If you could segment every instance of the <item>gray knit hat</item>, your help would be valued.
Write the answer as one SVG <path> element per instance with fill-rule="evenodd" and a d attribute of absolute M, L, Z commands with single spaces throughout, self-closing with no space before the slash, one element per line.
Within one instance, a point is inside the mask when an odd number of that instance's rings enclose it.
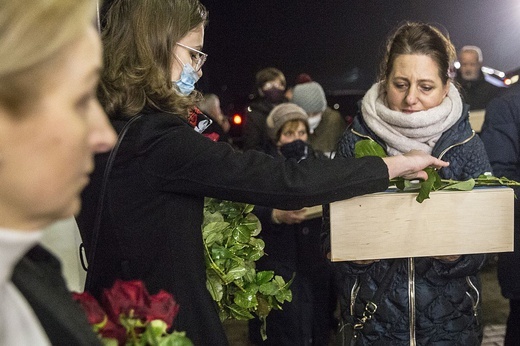
<path fill-rule="evenodd" d="M 319 83 L 313 81 L 305 83 L 296 85 L 293 90 L 292 102 L 296 104 L 305 110 L 308 114 L 312 113 L 323 112 L 326 108 L 327 103 L 324 90 Z"/>
<path fill-rule="evenodd" d="M 286 122 L 290 120 L 299 119 L 307 123 L 308 116 L 304 110 L 300 107 L 293 103 L 286 102 L 278 105 L 273 108 L 269 114 L 266 120 L 267 130 L 269 136 L 273 141 L 277 141 L 277 134 L 280 129 Z"/>

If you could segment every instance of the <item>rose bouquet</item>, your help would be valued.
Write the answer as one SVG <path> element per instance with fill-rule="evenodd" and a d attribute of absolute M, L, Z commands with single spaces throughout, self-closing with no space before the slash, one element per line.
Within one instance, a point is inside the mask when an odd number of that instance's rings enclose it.
<path fill-rule="evenodd" d="M 187 346 L 192 345 L 191 341 L 186 337 L 184 332 L 178 332 L 168 333 L 167 330 L 171 327 L 179 309 L 172 295 L 162 290 L 154 295 L 150 295 L 142 281 L 123 281 L 117 280 L 112 288 L 103 290 L 101 305 L 89 292 L 79 293 L 73 293 L 73 299 L 80 303 L 87 315 L 88 320 L 105 345 L 164 345 Z"/>

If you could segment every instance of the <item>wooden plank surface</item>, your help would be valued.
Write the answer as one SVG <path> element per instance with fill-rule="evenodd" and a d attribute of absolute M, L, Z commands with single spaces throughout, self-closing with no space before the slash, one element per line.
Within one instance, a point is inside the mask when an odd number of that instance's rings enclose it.
<path fill-rule="evenodd" d="M 389 191 L 357 197 L 331 204 L 331 257 L 333 261 L 432 256 L 478 253 L 491 253 L 513 251 L 513 208 L 514 194 L 512 189 L 503 187 L 477 188 L 471 191 L 440 191 L 431 193 L 430 198 L 419 204 L 415 199 L 418 193 Z"/>

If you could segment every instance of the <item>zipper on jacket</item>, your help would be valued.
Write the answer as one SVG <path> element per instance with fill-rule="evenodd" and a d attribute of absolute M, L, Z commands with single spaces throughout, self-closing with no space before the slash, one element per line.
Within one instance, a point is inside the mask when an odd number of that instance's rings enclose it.
<path fill-rule="evenodd" d="M 355 303 L 360 287 L 359 282 L 359 278 L 360 277 L 356 276 L 356 279 L 350 293 L 350 315 L 354 317 L 355 317 L 355 310 L 354 312 Z"/>
<path fill-rule="evenodd" d="M 474 130 L 472 130 L 472 135 L 466 139 L 461 142 L 453 144 L 449 146 L 442 151 L 438 157 L 438 159 L 442 159 L 442 158 L 446 153 L 448 151 L 454 147 L 465 144 L 466 143 L 472 139 L 475 135 L 476 134 Z"/>
<path fill-rule="evenodd" d="M 408 276 L 409 310 L 409 314 L 410 346 L 416 346 L 415 331 L 415 281 L 414 258 L 408 258 Z"/>
<path fill-rule="evenodd" d="M 362 134 L 353 129 L 351 129 L 351 132 L 356 135 L 362 138 L 368 139 L 373 141 L 377 143 L 375 140 L 368 135 Z"/>
<path fill-rule="evenodd" d="M 476 300 L 470 293 L 471 292 L 466 292 L 466 293 L 471 300 L 472 302 L 473 310 L 473 314 L 476 320 L 477 324 L 479 324 L 478 315 L 478 307 L 480 303 L 480 293 L 475 285 L 474 285 L 469 276 L 468 277 L 467 275 L 466 280 L 471 289 L 475 292 L 476 296 Z"/>

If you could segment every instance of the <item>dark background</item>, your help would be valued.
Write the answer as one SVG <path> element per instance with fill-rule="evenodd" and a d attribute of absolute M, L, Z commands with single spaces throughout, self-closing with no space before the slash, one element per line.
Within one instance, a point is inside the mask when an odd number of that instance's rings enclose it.
<path fill-rule="evenodd" d="M 198 89 L 204 92 L 214 92 L 226 100 L 254 92 L 254 75 L 261 68 L 273 66 L 283 71 L 287 78 L 288 85 L 292 85 L 297 74 L 306 72 L 322 85 L 328 93 L 340 90 L 366 90 L 375 80 L 384 43 L 389 32 L 404 20 L 417 20 L 435 24 L 448 34 L 457 49 L 469 44 L 480 46 L 483 51 L 484 65 L 506 72 L 520 66 L 520 1 L 516 0 L 290 0 L 200 0 L 209 9 L 209 24 L 206 30 L 204 51 L 210 55 L 203 69 L 204 75 L 198 84 Z"/>

